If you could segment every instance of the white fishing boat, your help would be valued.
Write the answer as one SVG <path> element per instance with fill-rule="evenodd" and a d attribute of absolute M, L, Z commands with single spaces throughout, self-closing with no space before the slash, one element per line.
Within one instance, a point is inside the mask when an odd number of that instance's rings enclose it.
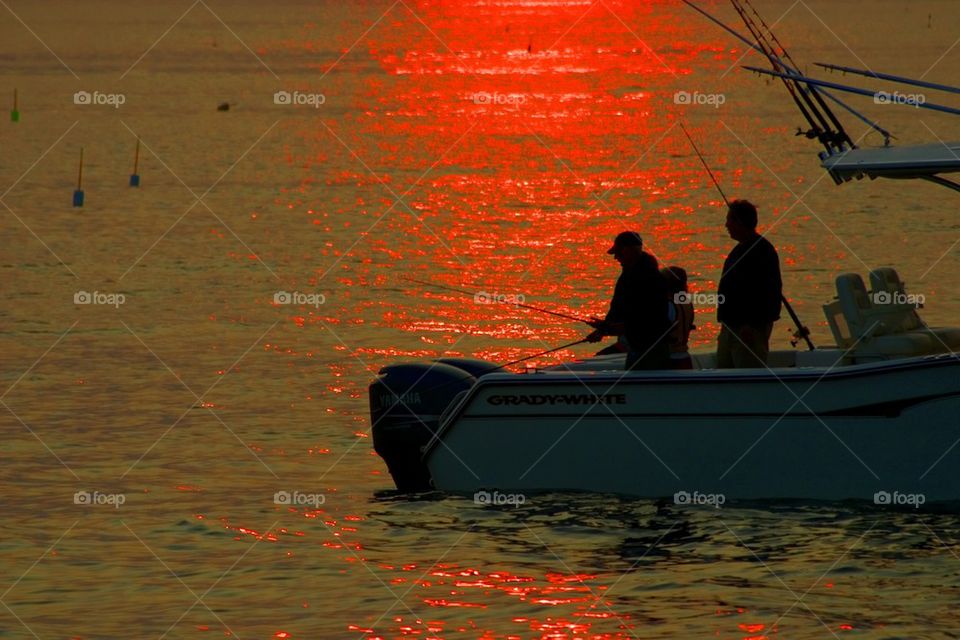
<path fill-rule="evenodd" d="M 624 355 L 603 356 L 521 373 L 508 373 L 494 363 L 458 358 L 386 366 L 369 388 L 374 444 L 401 491 L 526 492 L 561 490 L 607 492 L 706 504 L 735 499 L 869 500 L 893 505 L 960 500 L 960 333 L 960 328 L 931 328 L 921 319 L 916 301 L 892 267 L 866 274 L 846 273 L 836 277 L 836 299 L 825 301 L 823 309 L 835 343 L 825 349 L 772 351 L 763 369 L 717 369 L 714 353 L 693 354 L 692 370 L 624 371 Z M 824 84 L 801 75 L 783 50 L 770 47 L 768 29 L 746 21 L 753 42 L 723 26 L 766 55 L 810 121 L 809 136 L 824 143 L 821 162 L 838 183 L 863 176 L 929 180 L 957 190 L 958 185 L 939 174 L 960 170 L 957 143 L 869 150 L 856 149 L 824 102 Z"/>

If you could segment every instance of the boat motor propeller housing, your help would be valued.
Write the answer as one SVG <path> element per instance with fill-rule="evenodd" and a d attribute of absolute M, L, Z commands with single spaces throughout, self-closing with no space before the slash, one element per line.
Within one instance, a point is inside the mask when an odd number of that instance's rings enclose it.
<path fill-rule="evenodd" d="M 422 449 L 437 431 L 441 414 L 458 394 L 474 385 L 476 378 L 467 371 L 450 364 L 435 362 L 388 365 L 380 370 L 378 377 L 369 386 L 373 443 L 375 451 L 384 459 L 398 489 L 404 492 L 430 491 L 432 487 L 429 471 L 422 459 Z"/>

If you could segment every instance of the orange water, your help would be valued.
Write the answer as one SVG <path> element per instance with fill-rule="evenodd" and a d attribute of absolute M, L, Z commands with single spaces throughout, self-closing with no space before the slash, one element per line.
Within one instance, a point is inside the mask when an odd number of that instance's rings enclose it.
<path fill-rule="evenodd" d="M 541 495 L 517 509 L 484 508 L 458 496 L 412 501 L 384 494 L 393 484 L 370 444 L 365 388 L 381 365 L 459 353 L 504 363 L 585 336 L 586 325 L 411 283 L 403 276 L 505 296 L 578 317 L 604 313 L 618 267 L 604 252 L 617 232 L 636 228 L 662 263 L 685 266 L 695 291 L 712 292 L 732 241 L 725 235 L 720 199 L 678 126 L 685 123 L 729 196 L 752 198 L 781 256 L 786 292 L 820 345 L 830 341 L 820 307 L 831 298 L 834 274 L 892 264 L 925 303 L 930 324 L 956 324 L 960 311 L 955 194 L 926 183 L 873 181 L 836 186 L 817 167 L 815 142 L 792 136 L 801 119 L 781 87 L 737 68 L 760 59 L 681 3 L 670 2 L 241 2 L 229 3 L 11 2 L 0 22 L 0 97 L 18 89 L 20 122 L 0 124 L 3 245 L 0 326 L 3 350 L 0 638 L 208 637 L 381 638 L 941 637 L 956 631 L 958 521 L 954 515 L 889 514 L 860 506 L 760 505 L 701 511 L 605 496 Z M 794 2 L 756 2 L 805 70 L 823 60 L 950 83 L 960 72 L 960 18 L 949 1 Z M 960 139 L 957 118 L 850 98 L 906 143 Z M 712 308 L 699 309 L 695 346 L 709 350 L 717 334 Z M 322 495 L 323 505 L 291 508 L 273 503 L 276 491 Z M 124 94 L 123 105 L 76 105 L 76 91 Z M 274 104 L 280 90 L 324 95 L 320 106 Z M 119 306 L 73 304 L 79 291 L 124 295 Z M 77 491 L 124 496 L 121 506 L 74 504 Z M 853 139 L 876 146 L 881 138 L 841 112 Z M 677 91 L 723 97 L 723 105 L 679 105 Z M 69 207 L 83 146 L 85 207 Z M 127 187 L 137 134 L 141 137 L 140 190 Z M 280 291 L 316 296 L 317 306 L 276 304 Z M 733 26 L 738 24 L 729 5 L 703 3 Z M 774 346 L 789 348 L 788 322 L 775 328 Z M 581 346 L 535 362 L 589 354 Z M 880 89 L 880 84 L 834 75 L 832 79 Z"/>

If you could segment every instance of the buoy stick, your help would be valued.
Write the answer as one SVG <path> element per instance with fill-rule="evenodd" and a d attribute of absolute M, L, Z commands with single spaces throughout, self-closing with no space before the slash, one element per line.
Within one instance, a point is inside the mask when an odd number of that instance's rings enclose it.
<path fill-rule="evenodd" d="M 133 172 L 130 177 L 130 181 L 129 183 L 131 187 L 139 187 L 140 183 L 140 177 L 138 174 L 138 166 L 140 146 L 140 137 L 138 136 L 136 145 L 135 154 L 134 167 Z"/>
<path fill-rule="evenodd" d="M 83 158 L 83 147 L 81 147 L 80 154 L 80 159 L 78 173 L 77 188 L 74 193 L 73 198 L 73 207 L 82 207 L 84 203 L 84 193 L 82 189 Z"/>
<path fill-rule="evenodd" d="M 11 122 L 19 122 L 18 99 L 18 93 L 16 88 L 14 88 L 13 104 L 13 108 L 11 112 Z"/>

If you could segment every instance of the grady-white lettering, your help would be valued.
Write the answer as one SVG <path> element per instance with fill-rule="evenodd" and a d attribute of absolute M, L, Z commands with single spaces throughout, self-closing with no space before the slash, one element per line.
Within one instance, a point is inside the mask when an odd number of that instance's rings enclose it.
<path fill-rule="evenodd" d="M 492 395 L 486 400 L 489 404 L 498 406 L 503 405 L 531 405 L 536 406 L 547 405 L 554 406 L 559 405 L 626 404 L 626 394 L 605 394 L 599 395 L 587 393 L 578 394 L 543 394 L 521 395 Z"/>

